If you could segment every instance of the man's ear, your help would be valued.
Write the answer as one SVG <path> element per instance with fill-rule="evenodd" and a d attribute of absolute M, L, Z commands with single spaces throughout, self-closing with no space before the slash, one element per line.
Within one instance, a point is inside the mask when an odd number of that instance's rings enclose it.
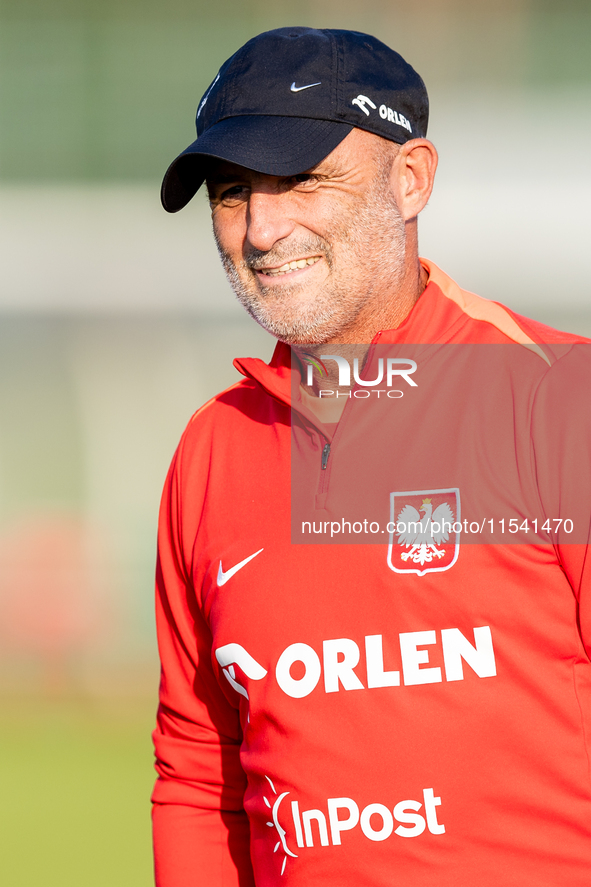
<path fill-rule="evenodd" d="M 438 155 L 434 144 L 427 139 L 421 138 L 408 141 L 402 145 L 396 155 L 391 172 L 391 183 L 398 207 L 405 221 L 414 220 L 426 204 L 432 191 L 438 160 Z"/>

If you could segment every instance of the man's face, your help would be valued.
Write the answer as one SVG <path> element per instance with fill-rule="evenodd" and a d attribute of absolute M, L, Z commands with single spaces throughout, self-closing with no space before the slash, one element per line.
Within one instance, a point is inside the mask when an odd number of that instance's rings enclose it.
<path fill-rule="evenodd" d="M 322 343 L 330 341 L 355 341 L 353 330 L 358 328 L 376 300 L 392 297 L 403 276 L 405 264 L 405 225 L 395 202 L 390 183 L 390 169 L 397 146 L 355 128 L 331 154 L 309 172 L 286 178 L 262 174 L 222 161 L 214 163 L 207 177 L 216 242 L 230 283 L 247 311 L 264 327 L 282 341 L 292 344 Z"/>

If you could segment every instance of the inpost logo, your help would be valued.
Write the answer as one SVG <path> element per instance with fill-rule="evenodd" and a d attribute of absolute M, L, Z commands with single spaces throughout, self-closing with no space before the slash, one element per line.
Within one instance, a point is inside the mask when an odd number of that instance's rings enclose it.
<path fill-rule="evenodd" d="M 418 368 L 416 361 L 409 358 L 378 358 L 377 376 L 374 380 L 360 378 L 359 362 L 358 358 L 354 358 L 352 367 L 353 383 L 360 388 L 353 391 L 341 392 L 328 389 L 319 389 L 318 397 L 344 396 L 360 398 L 369 398 L 373 392 L 378 396 L 383 393 L 388 397 L 397 399 L 404 396 L 404 391 L 393 388 L 394 383 L 401 380 L 411 387 L 418 387 L 418 383 L 411 378 Z M 313 372 L 315 368 L 321 377 L 329 374 L 323 361 L 334 360 L 338 368 L 338 386 L 344 388 L 351 388 L 351 366 L 348 360 L 341 355 L 331 354 L 324 354 L 317 358 L 305 352 L 303 358 L 307 365 L 307 373 L 306 384 L 311 387 L 313 383 Z M 379 390 L 378 386 L 385 383 L 386 387 Z"/>
<path fill-rule="evenodd" d="M 346 796 L 329 798 L 317 808 L 302 810 L 298 800 L 286 801 L 289 791 L 277 792 L 271 778 L 266 777 L 275 799 L 263 795 L 264 803 L 271 813 L 272 821 L 267 821 L 266 825 L 275 830 L 279 839 L 274 846 L 274 851 L 283 853 L 281 875 L 285 870 L 288 857 L 296 859 L 298 855 L 290 848 L 289 843 L 301 850 L 308 848 L 337 846 L 343 844 L 343 833 L 359 829 L 365 838 L 372 842 L 382 842 L 394 836 L 402 838 L 415 838 L 427 831 L 434 835 L 444 835 L 446 828 L 439 818 L 437 808 L 441 806 L 441 797 L 436 796 L 433 788 L 423 788 L 422 799 L 404 799 L 392 804 L 377 802 L 370 803 L 361 808 L 355 800 Z"/>

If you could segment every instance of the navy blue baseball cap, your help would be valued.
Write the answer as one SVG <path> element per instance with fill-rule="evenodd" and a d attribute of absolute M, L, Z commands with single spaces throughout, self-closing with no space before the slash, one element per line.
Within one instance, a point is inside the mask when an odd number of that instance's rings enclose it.
<path fill-rule="evenodd" d="M 199 103 L 196 119 L 197 139 L 176 158 L 165 173 L 161 193 L 162 204 L 168 212 L 176 212 L 188 203 L 203 183 L 207 158 L 219 158 L 269 175 L 288 176 L 308 170 L 323 159 L 356 127 L 401 144 L 408 140 L 426 136 L 428 119 L 428 96 L 422 79 L 400 55 L 372 36 L 354 31 L 289 27 L 265 32 L 250 40 L 225 62 Z"/>

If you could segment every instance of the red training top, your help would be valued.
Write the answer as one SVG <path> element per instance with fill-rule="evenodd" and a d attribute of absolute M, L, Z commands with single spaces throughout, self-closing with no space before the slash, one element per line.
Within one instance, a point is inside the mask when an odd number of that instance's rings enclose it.
<path fill-rule="evenodd" d="M 591 415 L 588 405 L 591 372 L 586 340 L 551 330 L 464 291 L 431 263 L 423 262 L 431 275 L 427 287 L 403 325 L 381 334 L 336 428 L 320 424 L 300 396 L 299 373 L 286 346 L 279 343 L 269 366 L 252 358 L 235 362 L 246 377 L 195 413 L 175 455 L 164 490 L 159 529 L 157 619 L 162 666 L 161 699 L 155 738 L 158 778 L 153 795 L 157 887 L 209 885 L 416 887 L 587 887 L 591 879 L 591 779 L 588 748 L 591 717 L 589 516 Z"/>

